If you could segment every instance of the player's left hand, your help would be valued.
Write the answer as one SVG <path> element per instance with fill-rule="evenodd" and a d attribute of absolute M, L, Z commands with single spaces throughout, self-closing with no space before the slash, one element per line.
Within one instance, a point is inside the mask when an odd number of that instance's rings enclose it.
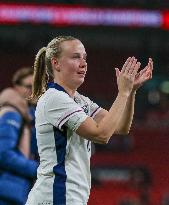
<path fill-rule="evenodd" d="M 137 89 L 143 85 L 144 83 L 152 78 L 153 64 L 153 62 L 151 58 L 149 58 L 149 61 L 146 67 L 136 74 L 134 82 L 133 91 L 137 90 Z"/>

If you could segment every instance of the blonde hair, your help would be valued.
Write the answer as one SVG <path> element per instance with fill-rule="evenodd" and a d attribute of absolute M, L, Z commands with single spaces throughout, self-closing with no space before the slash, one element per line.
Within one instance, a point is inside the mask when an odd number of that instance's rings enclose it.
<path fill-rule="evenodd" d="M 34 73 L 33 82 L 32 95 L 32 99 L 37 99 L 46 91 L 47 87 L 47 83 L 49 79 L 53 79 L 54 77 L 52 68 L 51 59 L 54 57 L 58 57 L 61 55 L 62 49 L 60 45 L 61 45 L 61 43 L 65 41 L 78 40 L 78 39 L 71 36 L 60 36 L 55 38 L 46 46 L 48 47 L 44 47 L 39 50 L 35 58 L 34 65 Z"/>

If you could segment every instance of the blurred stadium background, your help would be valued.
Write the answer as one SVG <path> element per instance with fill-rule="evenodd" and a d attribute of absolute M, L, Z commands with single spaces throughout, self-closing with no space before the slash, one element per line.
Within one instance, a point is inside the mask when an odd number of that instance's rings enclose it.
<path fill-rule="evenodd" d="M 102 106 L 108 109 L 115 97 L 117 92 L 115 73 L 114 68 L 122 66 L 126 58 L 130 56 L 136 56 L 141 62 L 143 68 L 146 64 L 149 57 L 152 57 L 154 62 L 154 75 L 153 80 L 145 85 L 138 93 L 135 118 L 133 127 L 129 136 L 115 136 L 108 145 L 104 146 L 93 145 L 92 168 L 92 175 L 93 183 L 89 205 L 169 205 L 169 97 L 169 23 L 169 0 L 148 0 L 50 0 L 23 0 L 7 1 L 0 1 L 0 69 L 1 73 L 0 78 L 0 91 L 6 87 L 11 85 L 11 77 L 16 70 L 23 66 L 32 66 L 35 55 L 40 48 L 46 45 L 48 41 L 58 35 L 71 35 L 81 39 L 85 46 L 88 54 L 88 73 L 85 84 L 81 88 L 81 92 L 88 96 Z"/>

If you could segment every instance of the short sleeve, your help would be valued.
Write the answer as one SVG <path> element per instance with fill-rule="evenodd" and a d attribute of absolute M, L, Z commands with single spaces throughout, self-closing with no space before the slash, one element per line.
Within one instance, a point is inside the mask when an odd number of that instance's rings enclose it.
<path fill-rule="evenodd" d="M 75 131 L 80 125 L 87 117 L 87 116 L 83 110 L 68 94 L 61 91 L 57 91 L 57 90 L 53 92 L 52 92 L 49 98 L 46 100 L 44 110 L 46 118 L 50 123 L 61 130 L 62 126 L 66 123 L 66 127 L 67 125 L 71 130 Z"/>
<path fill-rule="evenodd" d="M 90 101 L 90 108 L 91 114 L 90 115 L 93 119 L 99 111 L 103 109 L 102 108 L 92 101 Z"/>
<path fill-rule="evenodd" d="M 90 112 L 89 113 L 90 117 L 94 118 L 100 111 L 101 109 L 102 111 L 102 108 L 94 102 L 87 97 L 86 97 L 82 95 L 80 95 L 81 98 L 85 103 L 86 101 L 89 107 Z"/>

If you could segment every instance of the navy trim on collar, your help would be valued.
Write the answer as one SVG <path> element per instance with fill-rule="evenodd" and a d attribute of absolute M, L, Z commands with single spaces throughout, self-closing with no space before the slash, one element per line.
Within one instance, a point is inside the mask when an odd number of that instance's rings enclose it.
<path fill-rule="evenodd" d="M 47 88 L 49 89 L 50 88 L 54 88 L 60 91 L 62 91 L 68 94 L 64 88 L 58 84 L 53 82 L 51 82 L 47 84 Z"/>

